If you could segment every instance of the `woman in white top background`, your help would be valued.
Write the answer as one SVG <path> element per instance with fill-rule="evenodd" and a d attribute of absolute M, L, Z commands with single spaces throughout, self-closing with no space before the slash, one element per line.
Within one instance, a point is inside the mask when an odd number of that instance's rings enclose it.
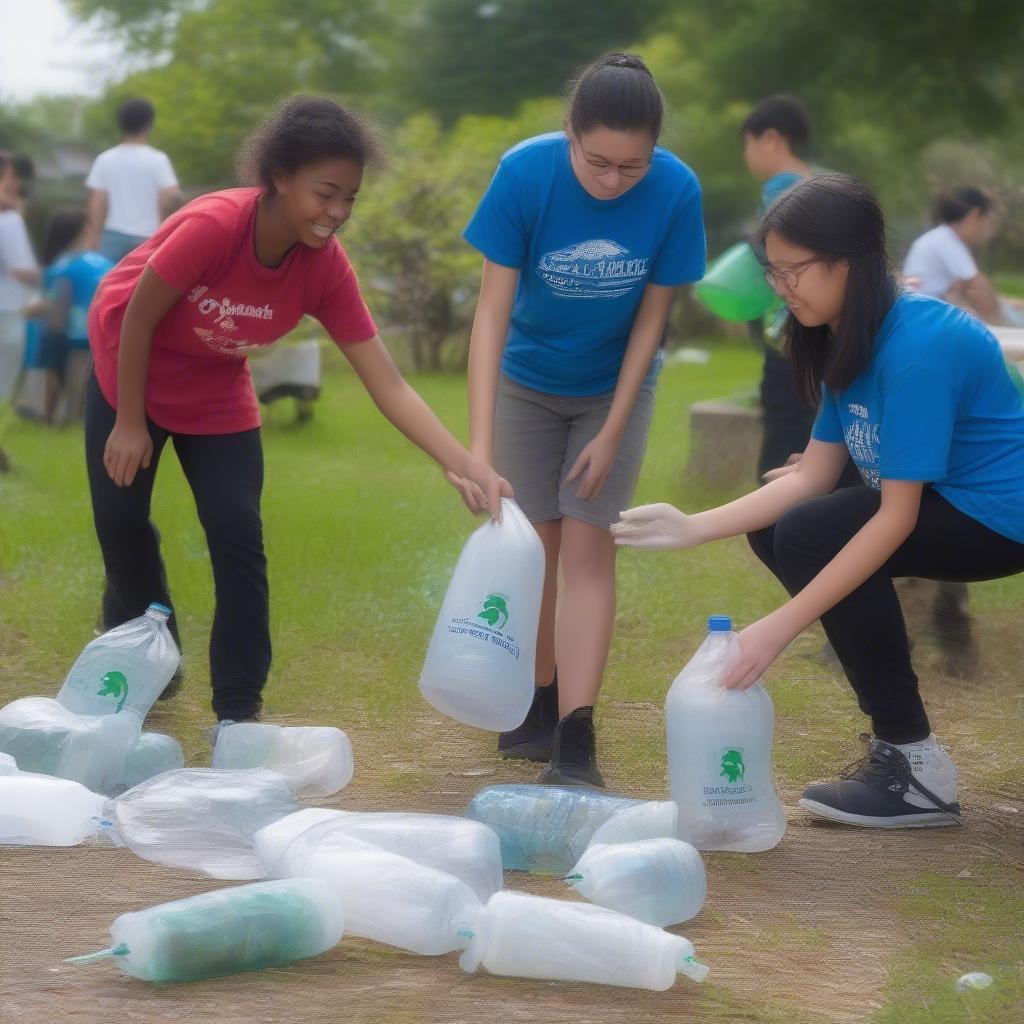
<path fill-rule="evenodd" d="M 917 238 L 911 246 L 903 266 L 907 286 L 924 294 L 943 299 L 968 310 L 990 324 L 1024 325 L 1024 312 L 999 296 L 988 277 L 979 270 L 972 251 L 982 248 L 994 237 L 1000 224 L 992 197 L 975 187 L 961 186 L 940 197 L 935 206 L 936 226 Z"/>

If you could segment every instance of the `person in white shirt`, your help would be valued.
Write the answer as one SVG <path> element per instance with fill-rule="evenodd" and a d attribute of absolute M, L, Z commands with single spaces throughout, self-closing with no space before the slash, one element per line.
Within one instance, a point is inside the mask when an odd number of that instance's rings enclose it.
<path fill-rule="evenodd" d="M 86 181 L 89 192 L 87 208 L 93 247 L 115 263 L 154 233 L 162 220 L 181 203 L 182 192 L 168 156 L 147 142 L 155 117 L 153 105 L 146 99 L 128 99 L 119 106 L 117 114 L 123 142 L 97 156 Z"/>
<path fill-rule="evenodd" d="M 939 199 L 934 210 L 938 225 L 915 240 L 908 253 L 903 268 L 903 274 L 909 287 L 924 294 L 943 299 L 969 310 L 990 324 L 1006 323 L 1007 310 L 988 277 L 980 271 L 971 250 L 983 246 L 994 236 L 998 223 L 992 199 L 978 188 L 964 186 L 953 190 Z"/>
<path fill-rule="evenodd" d="M 0 153 L 0 402 L 9 400 L 12 396 L 20 374 L 25 344 L 25 328 L 23 311 L 40 279 L 40 274 L 33 252 L 21 210 L 20 183 L 11 159 L 8 155 Z"/>

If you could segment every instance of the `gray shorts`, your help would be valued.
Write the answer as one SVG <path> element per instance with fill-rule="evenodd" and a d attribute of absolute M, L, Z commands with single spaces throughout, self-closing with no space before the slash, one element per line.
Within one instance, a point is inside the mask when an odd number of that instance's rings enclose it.
<path fill-rule="evenodd" d="M 576 397 L 544 393 L 521 385 L 502 374 L 498 382 L 494 435 L 495 468 L 514 488 L 516 500 L 532 524 L 568 517 L 605 529 L 619 519 L 619 513 L 631 504 L 646 447 L 654 401 L 654 376 L 644 381 L 630 415 L 614 465 L 600 493 L 591 501 L 579 498 L 575 492 L 581 481 L 563 482 L 583 448 L 598 434 L 606 419 L 615 393 Z"/>

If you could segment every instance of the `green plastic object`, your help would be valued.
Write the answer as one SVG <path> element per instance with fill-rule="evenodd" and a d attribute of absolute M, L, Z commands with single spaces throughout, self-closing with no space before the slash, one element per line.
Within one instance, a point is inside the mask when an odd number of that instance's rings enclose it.
<path fill-rule="evenodd" d="M 256 971 L 321 954 L 336 945 L 343 935 L 344 919 L 341 900 L 326 883 L 313 879 L 284 879 L 219 890 L 120 915 L 111 926 L 111 948 L 66 961 L 84 964 L 112 957 L 128 975 L 151 982 L 189 981 L 246 971 Z"/>
<path fill-rule="evenodd" d="M 720 318 L 732 322 L 744 322 L 758 319 L 765 314 L 777 299 L 776 294 L 764 278 L 764 270 L 748 242 L 741 242 L 728 249 L 711 264 L 705 276 L 694 288 L 698 299 L 707 309 Z"/>

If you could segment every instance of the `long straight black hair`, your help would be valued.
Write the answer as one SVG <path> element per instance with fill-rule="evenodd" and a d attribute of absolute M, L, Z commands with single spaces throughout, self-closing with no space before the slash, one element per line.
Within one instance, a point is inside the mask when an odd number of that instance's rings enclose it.
<path fill-rule="evenodd" d="M 832 392 L 844 391 L 865 368 L 871 359 L 874 340 L 900 289 L 887 256 L 884 217 L 876 196 L 866 184 L 845 174 L 817 174 L 796 185 L 773 204 L 762 221 L 758 234 L 763 248 L 768 233 L 776 233 L 790 243 L 808 249 L 831 267 L 845 262 L 849 268 L 844 301 L 835 332 L 826 325 L 806 327 L 790 314 L 786 345 L 798 393 L 809 406 L 820 403 L 822 382 Z"/>

